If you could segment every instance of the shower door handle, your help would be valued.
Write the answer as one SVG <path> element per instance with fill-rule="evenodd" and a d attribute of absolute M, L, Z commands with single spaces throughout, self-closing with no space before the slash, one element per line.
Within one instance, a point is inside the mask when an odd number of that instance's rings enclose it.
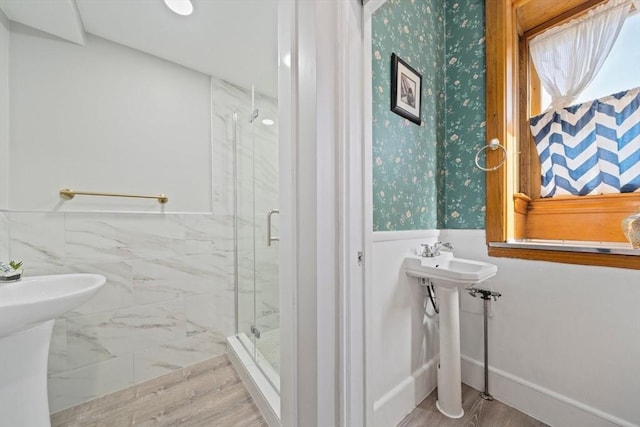
<path fill-rule="evenodd" d="M 273 214 L 279 214 L 279 209 L 272 209 L 267 211 L 267 246 L 270 247 L 272 242 L 277 241 L 279 241 L 279 237 L 273 237 L 272 235 L 271 218 Z"/>

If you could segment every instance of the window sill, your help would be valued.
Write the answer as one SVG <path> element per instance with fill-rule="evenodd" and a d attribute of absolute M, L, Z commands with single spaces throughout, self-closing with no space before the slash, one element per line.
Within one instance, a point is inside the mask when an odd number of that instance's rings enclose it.
<path fill-rule="evenodd" d="M 557 242 L 564 241 L 580 241 L 628 243 L 620 226 L 623 219 L 629 215 L 640 211 L 640 193 L 632 193 L 580 196 L 563 196 L 541 199 L 532 199 L 522 194 L 514 194 L 514 201 L 516 224 L 515 239 L 530 241 L 549 240 Z"/>
<path fill-rule="evenodd" d="M 565 252 L 598 253 L 636 256 L 640 256 L 640 249 L 633 249 L 631 245 L 622 243 L 612 242 L 593 242 L 571 241 L 543 240 L 516 240 L 505 242 L 490 242 L 489 246 L 495 247 L 510 248 L 533 249 Z"/>
<path fill-rule="evenodd" d="M 640 249 L 632 249 L 629 244 L 586 242 L 568 242 L 544 240 L 525 240 L 521 241 L 497 242 L 489 242 L 488 252 L 490 256 L 514 258 L 584 265 L 603 266 L 631 269 L 640 269 Z"/>

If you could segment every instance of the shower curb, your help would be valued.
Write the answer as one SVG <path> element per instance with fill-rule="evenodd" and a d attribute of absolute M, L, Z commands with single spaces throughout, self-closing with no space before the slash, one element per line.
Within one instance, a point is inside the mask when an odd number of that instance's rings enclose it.
<path fill-rule="evenodd" d="M 249 354 L 237 335 L 228 337 L 227 336 L 228 354 L 233 366 L 242 380 L 264 418 L 270 427 L 280 427 L 280 398 L 279 394 L 260 369 L 255 363 Z"/>

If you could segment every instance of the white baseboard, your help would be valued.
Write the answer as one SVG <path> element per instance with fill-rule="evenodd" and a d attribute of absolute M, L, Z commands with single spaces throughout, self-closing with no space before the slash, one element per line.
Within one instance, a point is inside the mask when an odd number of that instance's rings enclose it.
<path fill-rule="evenodd" d="M 436 359 L 432 359 L 421 367 L 415 371 L 374 403 L 374 420 L 373 425 L 376 427 L 387 427 L 396 425 L 423 400 L 435 389 L 437 380 Z"/>
<path fill-rule="evenodd" d="M 501 370 L 490 367 L 489 372 L 489 391 L 494 398 L 552 426 L 561 427 L 571 427 L 575 426 L 586 427 L 639 427 L 637 425 L 540 386 Z M 462 381 L 478 390 L 484 390 L 484 364 L 466 356 L 462 356 Z"/>

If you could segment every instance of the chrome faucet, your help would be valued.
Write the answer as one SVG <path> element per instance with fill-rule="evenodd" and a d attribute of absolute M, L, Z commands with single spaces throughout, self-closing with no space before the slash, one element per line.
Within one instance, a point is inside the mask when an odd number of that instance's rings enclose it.
<path fill-rule="evenodd" d="M 425 244 L 420 244 L 423 248 L 420 256 L 427 257 L 435 257 L 440 255 L 440 249 L 443 248 L 450 250 L 453 250 L 454 246 L 450 243 L 437 242 L 433 245 Z"/>

